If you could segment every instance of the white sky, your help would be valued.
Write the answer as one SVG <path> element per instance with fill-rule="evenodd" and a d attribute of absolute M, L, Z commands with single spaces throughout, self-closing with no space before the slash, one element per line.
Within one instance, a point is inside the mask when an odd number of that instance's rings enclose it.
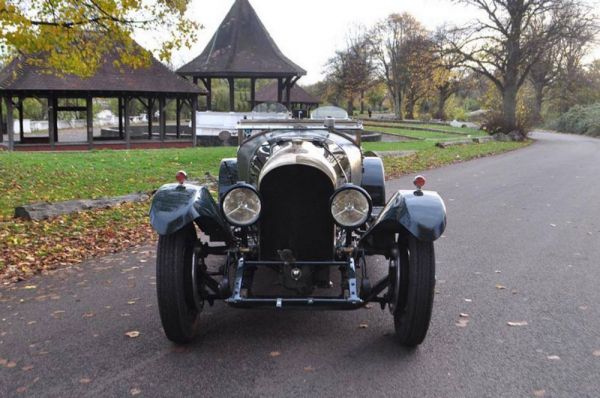
<path fill-rule="evenodd" d="M 461 24 L 477 17 L 477 11 L 450 0 L 295 0 L 250 0 L 261 20 L 283 53 L 308 72 L 299 82 L 304 85 L 310 84 L 322 79 L 323 66 L 336 49 L 341 49 L 344 45 L 346 34 L 353 25 L 361 24 L 369 27 L 393 12 L 409 12 L 428 28 L 433 29 L 444 24 Z M 235 0 L 192 0 L 189 12 L 193 19 L 205 26 L 198 34 L 198 40 L 191 50 L 183 50 L 175 54 L 172 60 L 173 66 L 178 67 L 200 54 L 229 10 Z M 143 46 L 150 48 L 151 44 L 142 38 L 138 38 Z M 595 5 L 596 10 L 600 11 L 598 0 L 591 0 Z M 594 57 L 600 57 L 600 47 L 594 51 Z"/>

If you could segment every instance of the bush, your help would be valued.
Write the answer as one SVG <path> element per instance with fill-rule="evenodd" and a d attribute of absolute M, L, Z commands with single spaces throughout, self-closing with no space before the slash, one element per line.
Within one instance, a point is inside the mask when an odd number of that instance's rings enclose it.
<path fill-rule="evenodd" d="M 596 103 L 591 105 L 585 106 L 577 105 L 569 109 L 569 111 L 563 114 L 548 126 L 562 132 L 579 134 L 591 136 L 600 137 L 600 103 Z"/>

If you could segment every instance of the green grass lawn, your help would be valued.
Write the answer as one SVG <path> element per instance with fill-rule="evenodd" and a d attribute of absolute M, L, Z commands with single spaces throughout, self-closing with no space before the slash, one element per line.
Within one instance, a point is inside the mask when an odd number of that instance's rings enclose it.
<path fill-rule="evenodd" d="M 439 124 L 417 123 L 408 123 L 388 121 L 378 121 L 368 120 L 363 123 L 366 129 L 371 130 L 375 127 L 380 128 L 379 125 L 393 126 L 397 126 L 397 128 L 402 130 L 421 129 L 419 128 L 434 130 L 437 132 L 447 132 L 457 134 L 477 136 L 488 135 L 485 131 L 473 128 L 454 127 L 449 125 Z"/>
<path fill-rule="evenodd" d="M 448 140 L 461 139 L 464 137 L 454 134 L 448 134 L 440 131 L 438 132 L 427 131 L 417 130 L 411 130 L 403 128 L 394 128 L 374 126 L 365 126 L 365 130 L 366 129 L 370 131 L 375 131 L 393 134 L 400 135 L 413 138 L 427 140 L 437 140 L 435 141 Z"/>
<path fill-rule="evenodd" d="M 14 206 L 42 201 L 57 201 L 84 198 L 93 198 L 126 194 L 141 191 L 150 191 L 167 182 L 173 182 L 175 173 L 180 169 L 185 169 L 191 179 L 204 179 L 204 172 L 210 172 L 213 176 L 217 175 L 221 158 L 235 156 L 236 151 L 235 147 L 215 147 L 213 148 L 199 148 L 117 151 L 108 150 L 64 153 L 26 152 L 0 153 L 0 220 L 12 217 Z"/>

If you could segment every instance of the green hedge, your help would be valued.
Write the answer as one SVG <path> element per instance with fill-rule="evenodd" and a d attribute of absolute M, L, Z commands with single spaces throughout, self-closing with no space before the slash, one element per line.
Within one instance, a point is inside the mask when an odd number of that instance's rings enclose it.
<path fill-rule="evenodd" d="M 591 136 L 600 137 L 600 103 L 597 103 L 585 106 L 577 105 L 573 107 L 567 112 L 563 114 L 556 120 L 552 123 L 551 127 L 562 132 L 573 133 Z"/>

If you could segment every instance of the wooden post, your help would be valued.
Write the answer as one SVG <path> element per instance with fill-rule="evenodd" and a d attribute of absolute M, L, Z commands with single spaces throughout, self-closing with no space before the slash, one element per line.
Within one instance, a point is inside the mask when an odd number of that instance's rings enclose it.
<path fill-rule="evenodd" d="M 283 83 L 281 78 L 278 78 L 277 81 L 277 102 L 281 104 L 282 100 Z"/>
<path fill-rule="evenodd" d="M 208 77 L 206 80 L 206 88 L 208 93 L 207 96 L 207 111 L 211 111 L 212 109 L 212 90 L 211 86 L 212 86 L 210 77 L 209 79 Z M 194 112 L 195 114 L 195 109 Z"/>
<path fill-rule="evenodd" d="M 228 81 L 229 89 L 229 108 L 230 112 L 234 112 L 235 111 L 235 107 L 234 88 L 234 79 L 232 78 L 228 78 L 227 81 Z"/>
<path fill-rule="evenodd" d="M 176 138 L 179 139 L 180 137 L 180 126 L 181 122 L 180 118 L 181 106 L 181 100 L 178 98 L 176 98 Z"/>
<path fill-rule="evenodd" d="M 292 83 L 291 82 L 291 78 L 287 80 L 285 84 L 286 96 L 286 107 L 289 109 L 287 110 L 291 110 L 291 87 Z"/>
<path fill-rule="evenodd" d="M 147 114 L 148 122 L 148 137 L 151 141 L 152 137 L 153 115 L 154 103 L 154 98 L 149 97 L 148 100 Z"/>
<path fill-rule="evenodd" d="M 52 145 L 52 149 L 54 149 L 54 146 L 57 141 L 58 143 L 58 99 L 57 97 L 53 97 L 53 127 L 54 141 Z"/>
<path fill-rule="evenodd" d="M 24 113 L 23 104 L 23 98 L 19 96 L 18 101 L 19 122 L 19 130 L 20 142 L 24 144 L 24 116 L 23 111 Z"/>
<path fill-rule="evenodd" d="M 49 96 L 47 99 L 48 126 L 48 141 L 52 149 L 55 145 L 55 138 L 54 125 L 55 127 L 54 119 L 55 115 L 54 110 L 54 101 L 53 97 Z"/>
<path fill-rule="evenodd" d="M 253 110 L 255 106 L 256 102 L 256 98 L 255 100 L 256 94 L 256 78 L 251 78 L 251 88 L 250 93 L 251 97 L 250 102 L 250 110 Z"/>
<path fill-rule="evenodd" d="M 119 122 L 118 120 L 119 139 L 124 139 L 123 118 L 123 99 L 122 97 L 118 97 L 118 116 Z"/>
<path fill-rule="evenodd" d="M 130 99 L 128 97 L 124 97 L 123 100 L 123 107 L 124 125 L 124 129 L 126 145 L 126 148 L 129 149 L 131 148 L 131 141 L 129 121 L 129 103 Z"/>
<path fill-rule="evenodd" d="M 7 112 L 6 120 L 7 124 L 8 146 L 9 151 L 14 151 L 14 127 L 13 110 L 13 106 L 12 97 L 8 96 L 10 97 L 5 97 Z"/>
<path fill-rule="evenodd" d="M 2 143 L 4 138 L 3 137 L 5 133 L 5 127 L 3 113 L 3 108 L 1 98 L 0 100 L 0 143 Z"/>
<path fill-rule="evenodd" d="M 197 96 L 193 96 L 191 100 L 191 110 L 190 108 L 191 116 L 191 124 L 192 136 L 192 140 L 193 148 L 197 146 L 196 122 L 196 110 L 198 106 L 198 98 Z"/>
<path fill-rule="evenodd" d="M 166 114 L 165 109 L 166 105 L 166 101 L 164 96 L 160 96 L 162 97 L 159 97 L 159 121 L 160 141 L 164 143 L 166 136 Z"/>
<path fill-rule="evenodd" d="M 86 96 L 86 120 L 87 136 L 87 140 L 89 149 L 93 149 L 93 98 L 90 96 Z"/>

